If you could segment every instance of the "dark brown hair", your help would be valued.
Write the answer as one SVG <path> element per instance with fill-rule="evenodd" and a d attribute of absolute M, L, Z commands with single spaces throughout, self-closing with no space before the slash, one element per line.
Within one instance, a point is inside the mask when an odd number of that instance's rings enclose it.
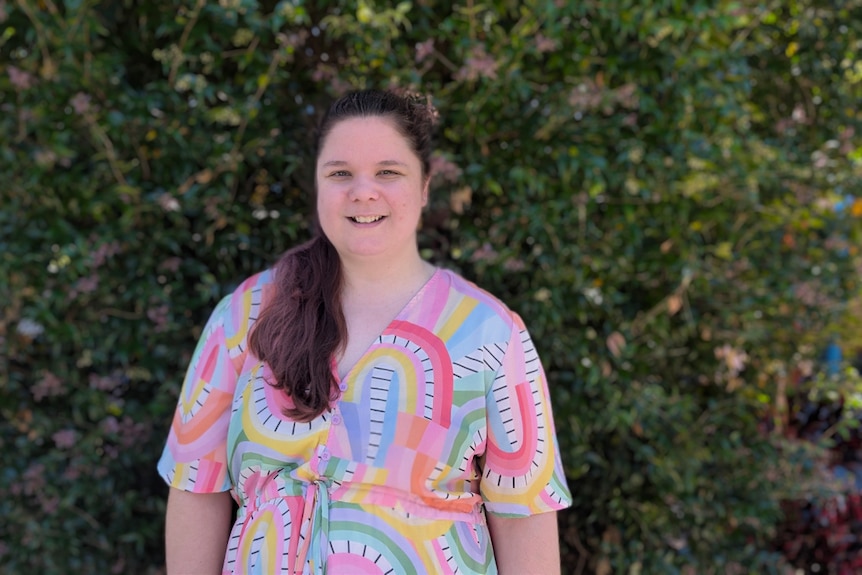
<path fill-rule="evenodd" d="M 294 406 L 285 410 L 285 415 L 297 420 L 307 422 L 317 417 L 328 408 L 336 393 L 336 383 L 332 370 L 333 357 L 345 346 L 347 335 L 346 323 L 341 306 L 342 271 L 338 253 L 317 225 L 315 238 L 286 252 L 275 265 L 275 294 L 262 311 L 249 336 L 249 349 L 269 366 L 273 380 L 267 382 L 289 394 Z M 334 102 L 322 119 L 316 135 L 315 161 L 333 127 L 342 120 L 359 117 L 385 117 L 390 119 L 420 160 L 424 179 L 429 176 L 432 135 L 436 114 L 430 103 L 417 97 L 384 91 L 366 90 L 349 94 Z"/>

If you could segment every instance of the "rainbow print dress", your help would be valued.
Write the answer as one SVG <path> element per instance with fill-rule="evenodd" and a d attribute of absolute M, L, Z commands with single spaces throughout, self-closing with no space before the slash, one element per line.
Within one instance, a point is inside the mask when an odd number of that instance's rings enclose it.
<path fill-rule="evenodd" d="M 251 277 L 218 304 L 204 330 L 188 370 L 158 470 L 169 486 L 202 494 L 229 490 L 239 506 L 222 566 L 224 574 L 495 574 L 497 570 L 484 513 L 516 518 L 561 509 L 572 504 L 559 456 L 546 380 L 537 353 L 521 319 L 491 295 L 452 272 L 439 268 L 339 383 L 339 395 L 328 410 L 309 423 L 295 422 L 282 414 L 291 399 L 267 383 L 268 367 L 247 350 L 246 335 L 275 286 L 271 270 Z"/>

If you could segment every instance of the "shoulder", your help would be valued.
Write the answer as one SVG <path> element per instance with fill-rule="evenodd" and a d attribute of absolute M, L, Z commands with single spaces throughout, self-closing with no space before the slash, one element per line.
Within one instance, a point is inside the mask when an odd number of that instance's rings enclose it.
<path fill-rule="evenodd" d="M 268 268 L 249 277 L 242 281 L 229 296 L 234 299 L 241 299 L 247 297 L 251 294 L 268 292 L 275 282 L 275 276 L 274 269 Z"/>
<path fill-rule="evenodd" d="M 268 269 L 251 276 L 242 281 L 235 289 L 222 298 L 215 308 L 213 315 L 224 328 L 229 337 L 244 336 L 256 320 L 262 305 L 271 298 L 274 287 L 274 274 L 272 269 Z"/>
<path fill-rule="evenodd" d="M 507 329 L 511 329 L 514 325 L 523 326 L 520 317 L 501 300 L 489 291 L 479 286 L 475 283 L 450 270 L 441 268 L 441 272 L 448 286 L 450 299 L 459 300 L 460 305 L 471 309 L 471 315 L 477 315 L 487 318 L 494 318 L 503 323 Z"/>

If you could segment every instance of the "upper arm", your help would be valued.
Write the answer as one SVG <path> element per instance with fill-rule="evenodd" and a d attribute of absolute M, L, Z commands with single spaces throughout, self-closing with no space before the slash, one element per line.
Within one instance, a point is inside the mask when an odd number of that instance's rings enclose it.
<path fill-rule="evenodd" d="M 510 518 L 489 514 L 487 517 L 495 558 L 500 575 L 560 575 L 560 558 L 556 512 L 549 512 L 526 517 Z"/>
<path fill-rule="evenodd" d="M 233 515 L 233 505 L 229 492 L 205 493 L 196 493 L 170 488 L 165 524 L 166 561 L 168 575 L 201 574 L 221 574 Z"/>

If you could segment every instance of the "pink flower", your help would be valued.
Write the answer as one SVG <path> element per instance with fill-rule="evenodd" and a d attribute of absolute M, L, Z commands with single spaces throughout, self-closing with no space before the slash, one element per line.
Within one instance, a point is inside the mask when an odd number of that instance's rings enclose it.
<path fill-rule="evenodd" d="M 472 49 L 470 56 L 468 56 L 462 68 L 457 71 L 454 78 L 461 81 L 465 80 L 472 81 L 482 77 L 493 79 L 497 78 L 498 63 L 486 51 L 484 45 L 478 45 Z"/>
<path fill-rule="evenodd" d="M 96 290 L 99 284 L 99 278 L 96 274 L 79 279 L 76 286 L 78 290 L 84 293 L 89 293 Z"/>
<path fill-rule="evenodd" d="M 484 261 L 493 261 L 498 257 L 498 253 L 494 250 L 490 243 L 485 243 L 482 247 L 475 251 L 472 255 L 470 259 L 475 262 Z"/>
<path fill-rule="evenodd" d="M 601 79 L 586 78 L 571 91 L 568 98 L 568 102 L 575 110 L 584 112 L 602 108 L 606 113 L 610 113 L 611 107 L 616 104 L 630 110 L 638 109 L 639 103 L 636 84 L 630 83 L 622 85 L 615 89 L 606 88 Z"/>
<path fill-rule="evenodd" d="M 850 246 L 849 242 L 844 238 L 833 234 L 826 238 L 823 245 L 826 249 L 838 251 L 843 250 L 848 250 Z"/>
<path fill-rule="evenodd" d="M 222 200 L 217 197 L 206 198 L 205 202 L 204 211 L 209 218 L 215 221 L 219 220 L 222 212 Z M 262 186 L 265 191 L 260 195 L 265 195 L 267 189 L 266 186 Z M 260 184 L 254 188 L 257 188 Z"/>
<path fill-rule="evenodd" d="M 39 463 L 33 463 L 27 468 L 22 477 L 21 487 L 20 491 L 27 495 L 32 495 L 42 490 L 45 485 L 45 468 L 43 464 Z"/>
<path fill-rule="evenodd" d="M 430 161 L 430 174 L 433 178 L 441 181 L 450 183 L 457 182 L 461 175 L 462 171 L 458 166 L 443 156 L 434 154 Z"/>
<path fill-rule="evenodd" d="M 52 397 L 60 395 L 65 391 L 61 380 L 51 372 L 45 371 L 41 379 L 32 387 L 31 392 L 36 401 L 40 401 L 47 397 Z"/>
<path fill-rule="evenodd" d="M 155 330 L 157 333 L 165 330 L 167 326 L 168 320 L 169 307 L 164 304 L 159 306 L 148 309 L 147 314 L 148 319 L 156 325 Z"/>
<path fill-rule="evenodd" d="M 586 79 L 571 91 L 568 98 L 568 103 L 575 109 L 579 111 L 589 111 L 597 108 L 603 103 L 604 99 L 603 90 L 597 86 L 595 82 L 590 79 Z"/>
<path fill-rule="evenodd" d="M 104 457 L 109 460 L 116 460 L 119 456 L 119 448 L 114 445 L 105 445 L 104 448 Z"/>
<path fill-rule="evenodd" d="M 79 92 L 71 99 L 70 103 L 75 111 L 78 115 L 83 115 L 90 110 L 90 103 L 91 97 L 81 92 Z"/>
<path fill-rule="evenodd" d="M 284 46 L 293 48 L 297 48 L 303 45 L 306 41 L 310 33 L 304 29 L 297 32 L 288 34 L 282 33 L 278 34 L 277 41 Z"/>
<path fill-rule="evenodd" d="M 809 377 L 813 375 L 814 371 L 814 362 L 809 359 L 805 360 L 801 360 L 797 365 L 800 373 L 803 377 Z"/>
<path fill-rule="evenodd" d="M 843 154 L 849 154 L 853 149 L 852 139 L 855 133 L 855 129 L 851 126 L 843 129 L 839 135 L 839 139 L 841 143 L 841 148 L 840 146 L 839 152 Z"/>
<path fill-rule="evenodd" d="M 35 78 L 29 73 L 21 70 L 13 66 L 9 66 L 7 69 L 10 80 L 14 87 L 15 87 L 19 90 L 26 90 L 32 87 Z"/>
<path fill-rule="evenodd" d="M 353 88 L 351 84 L 339 77 L 334 77 L 329 83 L 328 85 L 330 93 L 338 97 L 345 94 Z"/>
<path fill-rule="evenodd" d="M 749 357 L 745 351 L 733 347 L 728 344 L 719 348 L 715 348 L 714 352 L 717 359 L 724 360 L 725 364 L 730 372 L 735 378 L 744 368 L 749 359 Z"/>
<path fill-rule="evenodd" d="M 174 272 L 178 271 L 182 263 L 182 259 L 178 257 L 170 257 L 163 261 L 159 266 L 159 270 L 165 270 L 170 272 Z"/>
<path fill-rule="evenodd" d="M 119 447 L 123 449 L 127 449 L 140 444 L 147 440 L 151 432 L 151 428 L 147 423 L 136 422 L 126 415 L 120 424 L 120 436 Z"/>
<path fill-rule="evenodd" d="M 823 293 L 823 286 L 817 281 L 812 280 L 795 283 L 793 286 L 793 296 L 804 305 L 809 307 L 824 308 L 828 307 L 832 302 L 830 298 Z"/>
<path fill-rule="evenodd" d="M 169 193 L 162 193 L 157 199 L 157 201 L 164 211 L 169 212 L 175 212 L 181 209 L 180 202 Z"/>
<path fill-rule="evenodd" d="M 801 124 L 805 124 L 809 123 L 809 119 L 805 107 L 801 104 L 797 104 L 794 108 L 791 115 L 791 119 L 795 122 Z"/>
<path fill-rule="evenodd" d="M 435 49 L 434 46 L 434 39 L 429 39 L 423 42 L 416 43 L 415 47 L 416 51 L 415 59 L 418 64 L 425 60 L 433 54 Z"/>
<path fill-rule="evenodd" d="M 116 376 L 101 376 L 94 374 L 90 374 L 89 379 L 89 383 L 91 388 L 96 390 L 110 392 L 117 388 L 120 384 L 120 378 Z"/>
<path fill-rule="evenodd" d="M 79 279 L 75 284 L 69 293 L 69 299 L 72 300 L 76 299 L 79 295 L 84 294 L 91 293 L 97 289 L 99 284 L 99 276 L 96 274 L 91 274 L 90 276 Z"/>
<path fill-rule="evenodd" d="M 66 468 L 63 474 L 64 479 L 69 481 L 73 481 L 77 480 L 80 476 L 81 470 L 77 465 L 71 465 Z"/>
<path fill-rule="evenodd" d="M 792 119 L 784 118 L 777 121 L 774 127 L 775 131 L 779 134 L 783 134 L 787 131 L 792 128 L 793 124 Z"/>
<path fill-rule="evenodd" d="M 525 264 L 522 260 L 513 258 L 509 258 L 504 262 L 503 266 L 505 270 L 513 272 L 522 271 L 526 268 Z"/>
<path fill-rule="evenodd" d="M 616 88 L 614 92 L 614 98 L 618 104 L 628 109 L 638 109 L 639 103 L 637 92 L 637 85 L 633 83 L 628 83 Z"/>
<path fill-rule="evenodd" d="M 77 440 L 77 434 L 74 430 L 66 429 L 57 432 L 52 435 L 52 438 L 58 449 L 68 449 L 74 446 Z"/>
<path fill-rule="evenodd" d="M 58 159 L 57 155 L 53 150 L 39 149 L 34 152 L 34 159 L 37 165 L 42 168 L 51 169 L 56 163 Z"/>
<path fill-rule="evenodd" d="M 320 64 L 314 69 L 311 76 L 313 81 L 318 82 L 326 81 L 335 76 L 335 71 L 334 67 L 328 65 Z"/>
<path fill-rule="evenodd" d="M 115 241 L 100 245 L 91 255 L 91 268 L 97 268 L 101 266 L 110 258 L 120 253 L 121 247 L 119 243 Z"/>
<path fill-rule="evenodd" d="M 59 497 L 55 496 L 47 497 L 41 494 L 40 493 L 37 497 L 43 512 L 47 515 L 51 515 L 55 513 L 59 506 Z"/>
<path fill-rule="evenodd" d="M 100 426 L 103 433 L 107 435 L 111 435 L 119 433 L 121 428 L 119 421 L 113 416 L 110 416 L 103 420 Z"/>
<path fill-rule="evenodd" d="M 556 40 L 545 37 L 543 34 L 539 33 L 534 37 L 534 43 L 537 50 L 541 53 L 550 52 L 556 50 L 558 47 L 558 43 Z"/>

